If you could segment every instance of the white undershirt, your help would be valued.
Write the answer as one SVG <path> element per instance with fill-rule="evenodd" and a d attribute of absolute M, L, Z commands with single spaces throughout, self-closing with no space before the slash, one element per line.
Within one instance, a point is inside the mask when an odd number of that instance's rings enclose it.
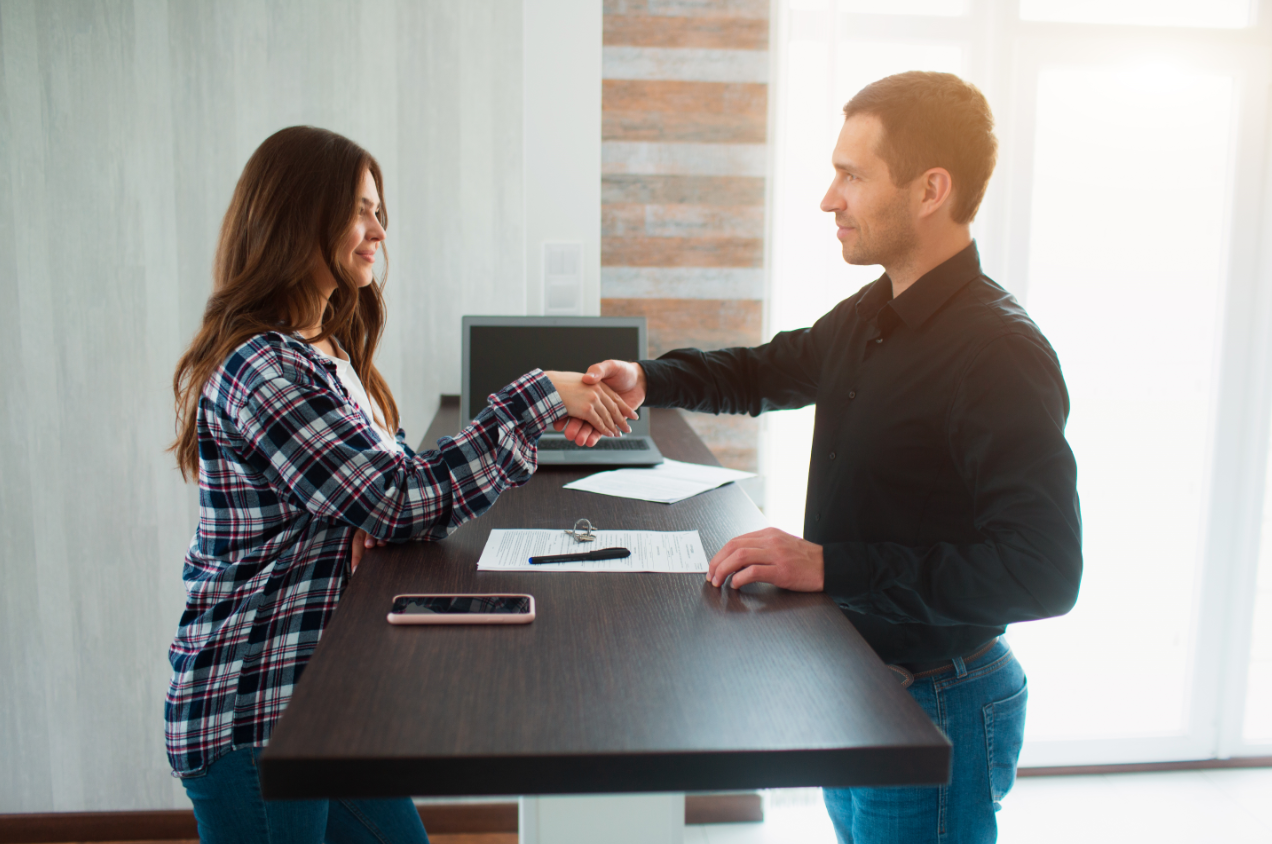
<path fill-rule="evenodd" d="M 315 351 L 335 364 L 338 377 L 356 406 L 372 420 L 372 427 L 386 449 L 399 450 L 395 437 L 383 427 L 379 421 L 385 418 L 378 404 L 370 398 L 356 372 L 349 361 L 323 353 L 315 347 Z"/>

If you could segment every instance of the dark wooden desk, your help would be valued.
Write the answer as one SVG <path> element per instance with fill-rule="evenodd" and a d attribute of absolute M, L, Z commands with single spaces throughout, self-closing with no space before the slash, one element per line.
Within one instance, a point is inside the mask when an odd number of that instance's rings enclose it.
<path fill-rule="evenodd" d="M 475 564 L 491 528 L 562 528 L 585 516 L 602 528 L 699 529 L 708 557 L 735 535 L 764 526 L 763 517 L 741 490 L 732 484 L 671 506 L 564 490 L 560 486 L 593 470 L 541 469 L 527 486 L 505 493 L 488 513 L 439 542 L 403 544 L 367 553 L 262 756 L 262 790 L 270 798 L 618 793 L 946 782 L 950 745 L 825 595 L 784 592 L 764 585 L 716 590 L 700 575 L 477 572 Z M 488 627 L 395 627 L 384 620 L 394 594 L 412 592 L 528 592 L 536 597 L 538 618 L 531 625 Z M 676 411 L 653 411 L 652 431 L 665 455 L 703 464 L 717 462 Z M 457 404 L 443 405 L 424 442 L 457 430 Z"/>

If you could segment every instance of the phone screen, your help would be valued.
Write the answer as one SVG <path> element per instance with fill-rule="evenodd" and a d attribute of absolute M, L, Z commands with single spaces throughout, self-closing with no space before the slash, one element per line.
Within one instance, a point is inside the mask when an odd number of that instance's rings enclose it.
<path fill-rule="evenodd" d="M 394 602 L 391 612 L 395 614 L 410 615 L 456 615 L 479 614 L 528 614 L 530 610 L 530 598 L 523 596 L 455 596 L 437 595 L 435 596 L 399 596 Z"/>

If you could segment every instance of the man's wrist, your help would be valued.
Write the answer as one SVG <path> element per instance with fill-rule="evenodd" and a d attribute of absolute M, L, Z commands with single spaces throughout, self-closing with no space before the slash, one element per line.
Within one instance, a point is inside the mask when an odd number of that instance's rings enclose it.
<path fill-rule="evenodd" d="M 864 543 L 854 542 L 832 543 L 822 547 L 823 559 L 823 591 L 837 599 L 854 599 L 866 594 L 870 591 L 871 576 Z"/>

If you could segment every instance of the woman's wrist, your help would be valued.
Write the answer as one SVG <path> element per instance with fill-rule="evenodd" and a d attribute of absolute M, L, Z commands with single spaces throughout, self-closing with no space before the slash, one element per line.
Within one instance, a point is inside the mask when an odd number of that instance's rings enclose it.
<path fill-rule="evenodd" d="M 562 397 L 555 384 L 546 372 L 535 369 L 513 382 L 504 390 L 511 392 L 522 406 L 517 416 L 532 437 L 537 438 L 557 419 L 567 415 L 568 411 Z"/>

